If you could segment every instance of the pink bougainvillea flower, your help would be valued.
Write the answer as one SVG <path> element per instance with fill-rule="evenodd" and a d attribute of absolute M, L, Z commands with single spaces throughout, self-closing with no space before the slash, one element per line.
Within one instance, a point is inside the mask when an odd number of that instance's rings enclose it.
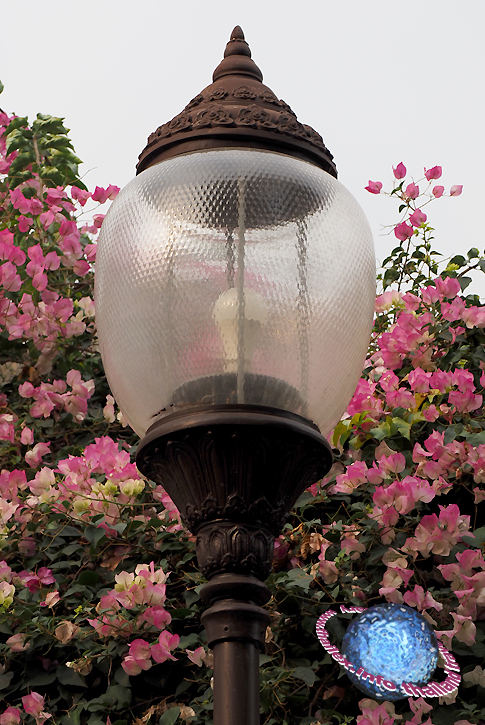
<path fill-rule="evenodd" d="M 427 221 L 427 216 L 421 209 L 417 209 L 410 215 L 409 219 L 411 223 L 414 227 L 419 227 Z"/>
<path fill-rule="evenodd" d="M 204 647 L 200 646 L 194 650 L 187 649 L 185 650 L 188 656 L 188 659 L 199 667 L 201 667 L 204 663 L 203 657 L 206 653 Z"/>
<path fill-rule="evenodd" d="M 434 198 L 439 198 L 443 195 L 444 191 L 444 186 L 438 185 L 432 189 L 432 194 L 436 197 Z"/>
<path fill-rule="evenodd" d="M 151 656 L 150 654 L 151 648 L 149 643 L 142 639 L 136 639 L 129 645 L 129 654 L 123 659 L 122 666 L 125 672 L 130 675 L 137 675 L 143 670 L 149 670 L 152 666 Z"/>
<path fill-rule="evenodd" d="M 416 607 L 420 611 L 431 607 L 438 611 L 443 610 L 443 605 L 435 600 L 431 594 L 427 591 L 426 594 L 420 585 L 415 585 L 413 591 L 406 592 L 403 597 L 405 603 L 412 607 Z"/>
<path fill-rule="evenodd" d="M 411 182 L 406 188 L 405 192 L 405 196 L 409 199 L 416 199 L 419 195 L 419 186 Z"/>
<path fill-rule="evenodd" d="M 373 181 L 369 180 L 368 184 L 369 185 L 364 188 L 371 193 L 376 194 L 380 194 L 382 187 L 382 183 L 378 181 Z"/>
<path fill-rule="evenodd" d="M 13 635 L 6 640 L 6 643 L 12 652 L 22 652 L 26 650 L 30 647 L 30 642 L 27 641 L 27 635 L 22 633 L 18 633 Z"/>
<path fill-rule="evenodd" d="M 36 721 L 36 725 L 42 725 L 51 715 L 44 711 L 44 698 L 38 692 L 32 692 L 29 694 L 22 697 L 22 703 L 26 713 L 33 716 Z"/>
<path fill-rule="evenodd" d="M 457 196 L 461 195 L 463 189 L 463 185 L 453 185 L 450 190 L 450 196 Z"/>
<path fill-rule="evenodd" d="M 50 443 L 39 442 L 35 445 L 33 449 L 29 450 L 25 455 L 25 460 L 28 465 L 33 468 L 37 467 L 42 457 L 50 452 Z"/>
<path fill-rule="evenodd" d="M 408 239 L 413 235 L 414 231 L 412 226 L 402 222 L 395 227 L 394 232 L 395 236 L 401 241 L 404 241 Z"/>
<path fill-rule="evenodd" d="M 22 431 L 20 439 L 21 443 L 25 445 L 32 445 L 34 441 L 34 436 L 33 431 L 27 426 L 22 429 Z"/>
<path fill-rule="evenodd" d="M 21 714 L 19 709 L 11 706 L 9 706 L 0 716 L 0 725 L 18 725 L 21 719 Z"/>
<path fill-rule="evenodd" d="M 92 194 L 93 201 L 97 201 L 101 204 L 103 204 L 109 199 L 114 200 L 120 191 L 119 187 L 110 184 L 107 188 L 104 188 L 96 186 L 95 190 Z"/>
<path fill-rule="evenodd" d="M 25 233 L 29 231 L 30 228 L 34 222 L 34 220 L 23 215 L 21 215 L 18 219 L 18 228 L 21 233 Z"/>
<path fill-rule="evenodd" d="M 159 663 L 166 661 L 167 659 L 176 660 L 176 659 L 171 653 L 172 650 L 178 646 L 180 639 L 178 635 L 171 635 L 166 629 L 159 634 L 158 643 L 151 646 L 151 655 L 154 660 Z"/>
<path fill-rule="evenodd" d="M 60 600 L 59 591 L 54 591 L 48 593 L 45 598 L 40 604 L 40 606 L 45 607 L 53 608 Z"/>
<path fill-rule="evenodd" d="M 83 207 L 91 196 L 91 192 L 83 190 L 75 186 L 71 186 L 71 197 L 76 201 Z"/>
<path fill-rule="evenodd" d="M 396 167 L 393 167 L 393 173 L 395 178 L 399 180 L 405 177 L 407 172 L 407 170 L 405 166 L 401 161 Z"/>
<path fill-rule="evenodd" d="M 440 166 L 435 166 L 429 169 L 424 169 L 426 179 L 429 181 L 433 180 L 438 179 L 441 177 L 442 173 L 442 167 Z"/>

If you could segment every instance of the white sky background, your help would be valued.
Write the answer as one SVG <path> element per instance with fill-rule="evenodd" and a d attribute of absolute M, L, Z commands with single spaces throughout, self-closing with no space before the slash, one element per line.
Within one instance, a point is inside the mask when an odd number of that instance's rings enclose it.
<path fill-rule="evenodd" d="M 316 128 L 334 155 L 341 180 L 363 207 L 373 230 L 378 261 L 397 243 L 394 236 L 386 236 L 381 225 L 397 222 L 397 204 L 363 190 L 369 179 L 382 181 L 388 189 L 393 179 L 391 166 L 403 161 L 415 179 L 422 176 L 424 166 L 443 165 L 442 185 L 463 184 L 463 196 L 438 200 L 427 208 L 429 222 L 436 228 L 436 248 L 448 256 L 465 252 L 474 245 L 483 253 L 485 75 L 485 0 L 308 0 L 304 2 L 253 0 L 181 0 L 177 2 L 146 0 L 83 0 L 79 3 L 57 0 L 20 0 L 0 5 L 0 20 L 3 28 L 0 78 L 6 87 L 0 99 L 2 109 L 33 119 L 38 112 L 65 117 L 77 153 L 84 161 L 82 172 L 90 189 L 112 183 L 122 187 L 133 177 L 135 164 L 150 132 L 179 113 L 210 81 L 234 26 L 240 24 L 267 85 L 293 108 L 300 121 Z M 471 289 L 485 297 L 485 275 L 478 276 Z"/>

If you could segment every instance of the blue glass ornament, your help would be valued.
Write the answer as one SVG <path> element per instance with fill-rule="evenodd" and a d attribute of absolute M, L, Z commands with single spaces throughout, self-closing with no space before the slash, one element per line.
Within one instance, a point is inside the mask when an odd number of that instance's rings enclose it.
<path fill-rule="evenodd" d="M 361 668 L 374 676 L 380 676 L 396 684 L 396 690 L 391 692 L 380 686 L 350 672 L 346 672 L 353 684 L 369 697 L 385 700 L 398 700 L 408 697 L 399 687 L 404 681 L 422 686 L 429 682 L 437 665 L 439 652 L 437 639 L 433 629 L 424 617 L 414 609 L 404 605 L 390 603 L 376 605 L 359 614 L 349 625 L 342 641 L 341 652 L 354 667 L 356 672 Z"/>

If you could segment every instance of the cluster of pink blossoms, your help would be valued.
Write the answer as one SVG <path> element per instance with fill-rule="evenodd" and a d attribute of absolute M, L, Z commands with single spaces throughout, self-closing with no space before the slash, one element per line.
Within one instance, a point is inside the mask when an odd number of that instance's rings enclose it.
<path fill-rule="evenodd" d="M 133 574 L 123 571 L 115 577 L 115 588 L 101 598 L 97 608 L 99 617 L 87 620 L 101 637 L 129 637 L 136 631 L 153 628 L 161 630 L 156 643 L 152 644 L 143 639 L 137 638 L 130 643 L 129 650 L 122 663 L 123 669 L 130 675 L 136 675 L 152 666 L 152 660 L 158 663 L 175 658 L 170 652 L 179 645 L 179 637 L 168 632 L 165 628 L 171 621 L 171 614 L 163 607 L 166 597 L 166 582 L 170 572 L 164 572 L 162 568 L 156 569 L 153 561 L 148 565 L 138 565 Z M 126 610 L 136 612 L 136 619 L 129 619 L 126 615 Z"/>
<path fill-rule="evenodd" d="M 170 572 L 164 573 L 162 567 L 156 570 L 152 561 L 149 565 L 137 565 L 134 574 L 123 571 L 115 577 L 115 588 L 101 598 L 97 608 L 98 613 L 103 613 L 100 618 L 88 620 L 100 636 L 130 636 L 135 629 L 151 627 L 162 630 L 171 622 L 171 614 L 163 607 L 166 597 L 166 582 Z M 127 619 L 122 610 L 135 610 L 139 613 L 135 622 L 131 619 Z"/>
<path fill-rule="evenodd" d="M 80 372 L 76 370 L 71 370 L 67 373 L 66 380 L 56 380 L 51 383 L 41 383 L 38 387 L 34 387 L 29 381 L 19 386 L 19 392 L 22 397 L 34 399 L 35 403 L 30 407 L 29 414 L 34 418 L 49 417 L 54 409 L 63 409 L 72 414 L 76 421 L 81 421 L 85 418 L 87 411 L 87 401 L 93 394 L 95 385 L 93 380 L 83 381 Z M 72 390 L 66 393 L 68 385 Z"/>
<path fill-rule="evenodd" d="M 401 241 L 405 241 L 413 236 L 416 230 L 425 225 L 427 221 L 427 216 L 421 207 L 416 207 L 413 202 L 421 196 L 419 185 L 412 182 L 405 187 L 400 187 L 400 197 L 405 203 L 411 211 L 407 219 L 396 225 L 394 229 L 394 233 L 397 239 Z M 436 185 L 430 190 L 432 181 L 441 178 L 442 174 L 442 166 L 435 166 L 429 169 L 424 168 L 424 177 L 428 183 L 427 193 L 429 198 L 439 198 L 443 196 L 445 189 L 443 185 Z M 402 162 L 392 169 L 395 179 L 402 182 L 408 171 Z M 373 194 L 378 194 L 382 193 L 382 182 L 369 180 L 366 190 Z M 461 195 L 463 187 L 462 185 L 453 185 L 450 189 L 449 196 L 457 196 Z M 421 205 L 423 206 L 429 201 L 427 200 Z"/>
<path fill-rule="evenodd" d="M 32 716 L 35 720 L 36 725 L 43 725 L 52 715 L 45 711 L 45 698 L 35 691 L 33 691 L 22 697 L 22 704 L 25 714 Z M 0 715 L 0 725 L 18 725 L 23 719 L 21 709 L 10 706 Z"/>

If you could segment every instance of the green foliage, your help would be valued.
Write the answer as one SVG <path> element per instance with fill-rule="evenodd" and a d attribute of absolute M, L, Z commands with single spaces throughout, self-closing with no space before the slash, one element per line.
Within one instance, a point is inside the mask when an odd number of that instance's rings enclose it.
<path fill-rule="evenodd" d="M 0 230 L 15 248 L 18 280 L 2 288 L 0 350 L 2 447 L 0 561 L 0 689 L 4 704 L 26 710 L 25 697 L 33 691 L 44 698 L 44 708 L 58 725 L 171 725 L 181 721 L 211 725 L 213 705 L 211 660 L 200 618 L 203 608 L 199 595 L 203 580 L 196 565 L 194 537 L 184 528 L 171 501 L 159 486 L 141 480 L 128 456 L 134 452 L 135 436 L 118 419 L 106 384 L 89 309 L 93 283 L 91 248 L 96 230 L 81 217 L 85 209 L 73 208 L 77 189 L 84 190 L 63 119 L 39 115 L 30 126 L 25 118 L 11 118 L 4 133 L 9 170 L 0 180 Z M 435 725 L 449 725 L 463 719 L 475 723 L 485 720 L 485 681 L 481 676 L 485 650 L 483 484 L 485 477 L 485 420 L 483 412 L 484 310 L 475 295 L 461 296 L 456 279 L 463 283 L 468 269 L 485 267 L 477 248 L 450 260 L 438 283 L 430 227 L 423 225 L 413 238 L 395 247 L 385 261 L 381 277 L 384 291 L 394 282 L 394 297 L 380 297 L 369 357 L 357 392 L 333 435 L 335 465 L 327 478 L 302 494 L 275 546 L 274 570 L 269 579 L 271 621 L 261 659 L 261 720 L 264 725 L 369 722 L 382 725 L 382 711 L 366 719 L 361 714 L 363 698 L 319 643 L 314 630 L 319 615 L 342 604 L 368 606 L 384 601 L 406 601 L 422 610 L 454 652 L 466 676 L 454 703 L 433 702 L 432 720 Z M 62 262 L 44 271 L 47 287 L 27 264 L 39 244 L 44 256 L 53 251 Z M 351 615 L 333 616 L 328 625 L 331 640 L 339 644 Z M 412 720 L 407 700 L 388 707 L 388 722 Z M 29 429 L 35 442 L 49 443 L 51 448 L 29 466 L 33 442 L 24 436 Z M 167 658 L 152 656 L 162 634 L 174 638 Z M 69 257 L 66 223 L 80 245 L 76 260 Z M 66 318 L 54 323 L 53 303 L 67 305 Z M 138 657 L 142 667 L 131 660 L 141 639 L 147 647 Z M 18 206 L 37 199 L 37 207 L 22 213 Z M 61 189 L 59 200 L 49 202 L 49 189 Z M 19 229 L 21 215 L 32 221 L 26 232 Z M 148 592 L 159 598 L 155 613 Z M 59 202 L 62 210 L 44 217 Z"/>

